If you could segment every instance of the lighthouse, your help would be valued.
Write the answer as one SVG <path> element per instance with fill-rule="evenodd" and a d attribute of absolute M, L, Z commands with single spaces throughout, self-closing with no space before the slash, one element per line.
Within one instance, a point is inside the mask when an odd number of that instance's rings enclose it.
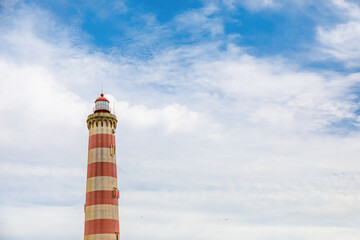
<path fill-rule="evenodd" d="M 110 112 L 109 102 L 102 93 L 95 101 L 94 112 L 87 117 L 87 125 L 89 132 L 88 161 L 87 170 L 86 196 L 85 211 L 85 223 L 84 240 L 119 240 L 119 216 L 118 205 L 119 191 L 117 187 L 117 173 L 116 156 L 115 133 L 117 122 L 116 116 Z"/>

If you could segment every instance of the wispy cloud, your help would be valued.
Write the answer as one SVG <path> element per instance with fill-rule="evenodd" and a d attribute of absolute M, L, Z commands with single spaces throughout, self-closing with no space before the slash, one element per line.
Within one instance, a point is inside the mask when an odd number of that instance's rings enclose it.
<path fill-rule="evenodd" d="M 306 5 L 313 5 L 322 4 L 322 0 L 314 2 L 312 2 L 301 0 L 221 0 L 228 9 L 233 10 L 237 8 L 238 7 L 243 7 L 251 11 L 256 11 L 254 12 L 265 10 L 270 10 L 275 11 L 279 10 L 284 11 L 286 8 L 286 6 L 295 6 L 299 7 Z"/>
<path fill-rule="evenodd" d="M 249 9 L 254 10 L 260 10 L 266 8 L 277 8 L 281 6 L 279 2 L 281 2 L 282 1 L 270 0 L 247 0 L 243 1 L 235 0 L 223 0 L 224 4 L 231 9 L 231 8 L 235 8 L 237 5 L 241 5 Z"/>
<path fill-rule="evenodd" d="M 334 26 L 321 26 L 318 28 L 317 35 L 319 41 L 322 46 L 322 51 L 328 55 L 340 61 L 344 62 L 346 66 L 351 67 L 359 67 L 360 44 L 358 40 L 360 36 L 360 6 L 355 3 L 351 3 L 343 0 L 335 0 L 331 2 L 335 8 L 337 8 L 339 16 L 345 21 Z"/>
<path fill-rule="evenodd" d="M 195 10 L 188 11 L 184 13 L 179 15 L 175 18 L 176 28 L 177 31 L 186 31 L 193 35 L 197 37 L 202 36 L 207 36 L 209 35 L 213 37 L 224 33 L 223 24 L 221 18 L 216 16 L 219 10 L 215 4 L 209 4 L 203 8 Z"/>
<path fill-rule="evenodd" d="M 84 3 L 89 5 L 93 12 L 94 11 L 96 15 L 99 19 L 104 20 L 114 16 L 124 14 L 129 10 L 126 4 L 126 1 L 122 0 L 109 1 L 107 0 L 102 0 L 100 1 L 93 2 L 88 2 Z"/>

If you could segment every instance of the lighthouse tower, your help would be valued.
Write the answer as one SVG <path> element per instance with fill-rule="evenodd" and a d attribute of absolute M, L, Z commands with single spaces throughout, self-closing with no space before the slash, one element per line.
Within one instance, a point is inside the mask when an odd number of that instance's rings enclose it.
<path fill-rule="evenodd" d="M 84 240 L 119 240 L 119 231 L 118 204 L 119 192 L 117 186 L 117 172 L 116 161 L 115 132 L 117 121 L 116 116 L 111 114 L 108 100 L 102 94 L 95 102 L 94 113 L 89 115 L 87 119 L 87 126 L 89 130 L 89 138 L 87 176 L 86 191 L 85 216 L 85 227 Z"/>

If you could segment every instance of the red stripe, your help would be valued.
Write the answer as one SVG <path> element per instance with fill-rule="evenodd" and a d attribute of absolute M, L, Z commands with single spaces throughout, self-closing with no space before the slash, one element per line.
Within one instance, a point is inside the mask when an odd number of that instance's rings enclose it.
<path fill-rule="evenodd" d="M 118 207 L 118 199 L 113 197 L 113 195 L 112 191 L 94 191 L 86 193 L 86 206 L 88 206 L 100 204 L 106 204 L 117 205 Z"/>
<path fill-rule="evenodd" d="M 112 177 L 117 178 L 117 173 L 116 164 L 108 162 L 96 162 L 88 165 L 87 178 L 89 178 L 99 176 L 108 176 Z"/>
<path fill-rule="evenodd" d="M 94 220 L 90 220 L 85 222 L 85 235 L 98 234 L 103 234 L 112 233 L 119 232 L 119 222 L 118 220 L 108 219 L 96 219 Z"/>
<path fill-rule="evenodd" d="M 110 148 L 112 144 L 113 145 L 115 146 L 115 136 L 110 134 L 94 134 L 89 137 L 89 150 L 95 148 Z"/>

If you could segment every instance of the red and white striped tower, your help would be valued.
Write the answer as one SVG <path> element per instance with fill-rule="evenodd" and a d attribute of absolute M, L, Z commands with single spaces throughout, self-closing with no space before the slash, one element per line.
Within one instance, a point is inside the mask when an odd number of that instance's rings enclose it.
<path fill-rule="evenodd" d="M 88 116 L 87 120 L 87 124 L 89 131 L 89 144 L 86 191 L 85 218 L 85 227 L 84 240 L 119 240 L 119 223 L 118 204 L 119 192 L 117 188 L 117 172 L 115 150 L 115 131 L 117 123 L 116 115 L 111 114 L 108 100 L 102 94 L 95 102 L 94 113 Z"/>

